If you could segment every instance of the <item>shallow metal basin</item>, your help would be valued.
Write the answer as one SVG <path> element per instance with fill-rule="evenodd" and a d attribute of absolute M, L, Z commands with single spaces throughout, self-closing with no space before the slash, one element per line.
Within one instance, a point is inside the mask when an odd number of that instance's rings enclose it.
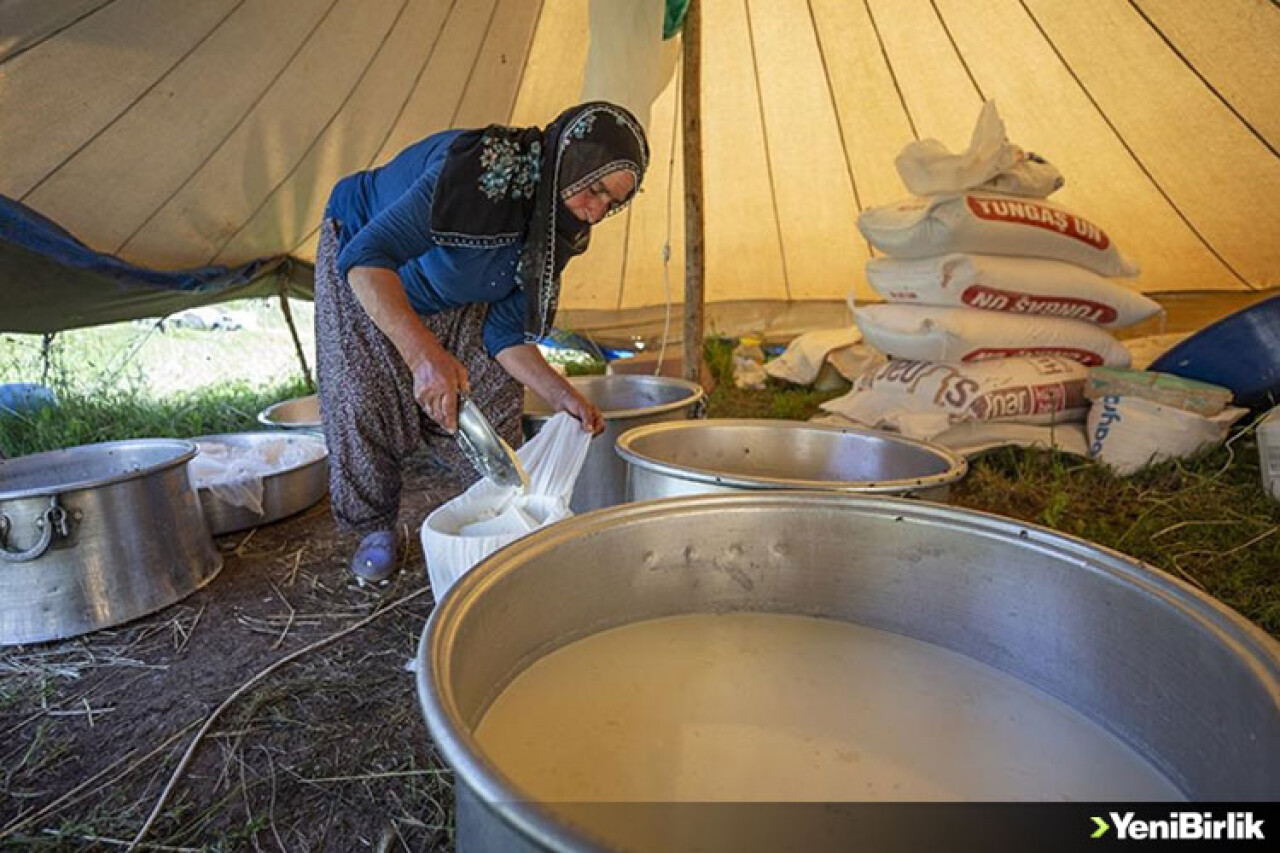
<path fill-rule="evenodd" d="M 123 623 L 178 601 L 213 578 L 223 566 L 206 525 L 199 499 L 189 480 L 186 463 L 196 454 L 196 446 L 187 440 L 139 439 L 82 446 L 0 461 L 0 644 L 31 643 L 65 638 Z"/>
<path fill-rule="evenodd" d="M 290 429 L 300 429 L 317 430 L 323 428 L 318 395 L 312 394 L 284 401 L 272 405 L 258 414 L 258 421 L 266 426 Z"/>
<path fill-rule="evenodd" d="M 869 429 L 777 420 L 710 419 L 701 421 L 656 424 L 629 430 L 618 439 L 616 451 L 627 464 L 627 498 L 634 501 L 701 493 L 772 489 L 808 489 L 854 493 L 912 496 L 944 501 L 952 484 L 967 474 L 968 466 L 963 456 L 941 446 Z"/>
<path fill-rule="evenodd" d="M 758 492 L 690 497 L 623 505 L 567 520 L 530 535 L 488 558 L 457 582 L 430 617 L 416 657 L 418 692 L 431 737 L 455 772 L 459 850 L 596 850 L 604 847 L 549 806 L 526 799 L 479 746 L 473 732 L 497 695 L 530 664 L 565 644 L 615 626 L 677 614 L 741 611 L 807 615 L 842 620 L 931 643 L 1001 671 L 1071 707 L 1105 728 L 1191 800 L 1273 800 L 1280 796 L 1280 645 L 1237 614 L 1186 584 L 1139 562 L 1071 537 L 995 516 L 913 500 L 813 492 Z"/>
<path fill-rule="evenodd" d="M 700 405 L 705 395 L 700 385 L 686 380 L 660 376 L 609 375 L 572 377 L 570 383 L 602 411 L 605 421 L 605 431 L 593 439 L 569 506 L 576 514 L 620 503 L 626 500 L 626 464 L 614 453 L 614 446 L 620 435 L 632 428 L 648 424 L 700 417 Z M 554 413 L 541 398 L 526 392 L 523 423 L 526 438 L 532 437 Z"/>
<path fill-rule="evenodd" d="M 203 436 L 193 440 L 200 450 L 215 444 L 247 452 L 271 443 L 288 442 L 297 451 L 305 452 L 310 458 L 304 461 L 281 467 L 261 476 L 261 515 L 249 507 L 235 504 L 219 497 L 212 488 L 198 488 L 205 518 L 214 536 L 268 524 L 303 511 L 320 501 L 328 491 L 328 451 L 323 437 L 308 433 L 246 432 Z"/>

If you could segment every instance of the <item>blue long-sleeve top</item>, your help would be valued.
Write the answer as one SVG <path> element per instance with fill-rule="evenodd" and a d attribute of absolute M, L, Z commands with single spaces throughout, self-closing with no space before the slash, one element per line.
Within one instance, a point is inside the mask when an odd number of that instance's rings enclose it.
<path fill-rule="evenodd" d="M 402 281 L 411 307 L 420 314 L 433 314 L 479 301 L 491 303 L 483 328 L 485 350 L 492 356 L 511 346 L 524 343 L 525 298 L 515 273 L 523 243 L 487 248 L 440 246 L 432 239 L 430 226 L 432 198 L 449 146 L 462 130 L 439 132 L 411 146 L 382 167 L 349 175 L 337 184 L 330 195 L 325 216 L 339 222 L 342 247 L 338 257 L 339 271 L 344 278 L 352 267 L 367 266 L 394 270 Z"/>

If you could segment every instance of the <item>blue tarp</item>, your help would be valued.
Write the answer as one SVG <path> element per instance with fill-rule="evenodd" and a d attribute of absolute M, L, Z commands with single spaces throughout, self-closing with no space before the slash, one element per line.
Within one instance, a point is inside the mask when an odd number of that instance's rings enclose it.
<path fill-rule="evenodd" d="M 117 257 L 90 249 L 58 224 L 18 202 L 0 195 L 0 332 L 44 333 L 138 318 L 164 316 L 178 310 L 240 298 L 275 295 L 286 289 L 290 296 L 310 298 L 312 291 L 311 268 L 286 256 L 259 259 L 238 267 L 211 266 L 163 272 L 131 264 Z"/>

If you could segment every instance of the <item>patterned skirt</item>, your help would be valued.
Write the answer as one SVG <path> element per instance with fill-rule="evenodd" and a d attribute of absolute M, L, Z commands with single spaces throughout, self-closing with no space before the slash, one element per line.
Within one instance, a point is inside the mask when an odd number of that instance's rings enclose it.
<path fill-rule="evenodd" d="M 334 517 L 341 530 L 360 533 L 394 529 L 399 510 L 404 462 L 424 445 L 438 461 L 451 467 L 466 464 L 452 437 L 430 420 L 414 398 L 412 375 L 389 339 L 377 328 L 338 269 L 337 256 L 340 249 L 337 223 L 327 219 L 322 226 L 315 271 L 315 294 L 318 385 L 322 417 L 329 450 L 330 494 Z M 503 437 L 514 446 L 520 445 L 523 387 L 486 353 L 481 332 L 489 305 L 478 303 L 420 318 L 445 347 L 466 368 L 474 400 Z"/>

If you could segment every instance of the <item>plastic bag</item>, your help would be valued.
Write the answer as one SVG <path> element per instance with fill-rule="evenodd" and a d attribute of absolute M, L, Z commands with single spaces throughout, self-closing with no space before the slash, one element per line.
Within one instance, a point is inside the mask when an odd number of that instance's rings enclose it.
<path fill-rule="evenodd" d="M 285 435 L 278 439 L 258 442 L 248 446 L 225 443 L 213 440 L 197 441 L 199 452 L 189 463 L 189 474 L 193 487 L 209 491 L 218 499 L 232 506 L 245 508 L 257 515 L 264 515 L 263 496 L 265 478 L 313 461 L 325 452 L 319 443 L 293 440 Z"/>
<path fill-rule="evenodd" d="M 895 161 L 900 176 L 910 192 L 921 196 L 983 188 L 1014 195 L 1044 198 L 1062 186 L 1065 181 L 1058 170 L 1042 158 L 1010 143 L 994 101 L 987 101 L 983 107 L 972 135 L 968 151 L 954 155 L 938 140 L 929 138 L 906 145 Z"/>
<path fill-rule="evenodd" d="M 1246 408 L 1230 407 L 1211 418 L 1137 397 L 1123 396 L 1107 396 L 1094 401 L 1087 418 L 1087 433 L 1090 443 L 1089 454 L 1107 464 L 1118 474 L 1127 476 L 1150 464 L 1167 459 L 1188 457 L 1222 442 L 1231 426 L 1248 412 Z"/>
<path fill-rule="evenodd" d="M 495 551 L 536 530 L 572 515 L 569 503 L 576 481 L 586 459 L 591 437 L 576 419 L 565 413 L 558 413 L 516 453 L 530 480 L 528 491 L 522 494 L 517 489 L 500 487 L 486 479 L 480 480 L 459 496 L 447 502 L 428 515 L 421 528 L 421 538 L 434 597 L 441 601 L 447 589 L 476 564 Z"/>

